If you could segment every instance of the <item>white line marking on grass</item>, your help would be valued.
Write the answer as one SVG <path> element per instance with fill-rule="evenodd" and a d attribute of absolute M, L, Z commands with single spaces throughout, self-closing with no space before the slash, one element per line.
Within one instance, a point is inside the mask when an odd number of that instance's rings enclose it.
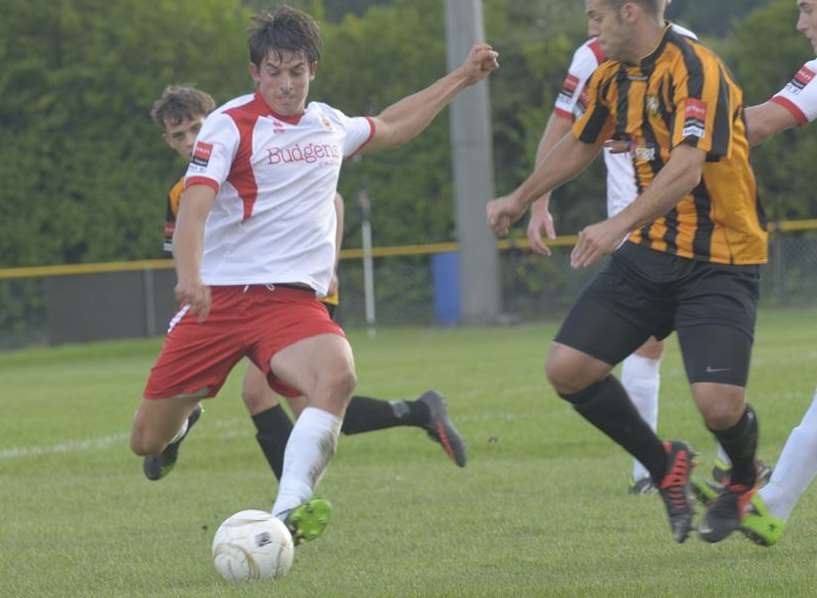
<path fill-rule="evenodd" d="M 78 440 L 69 440 L 55 444 L 46 446 L 13 447 L 5 449 L 0 449 L 0 461 L 15 460 L 53 454 L 61 454 L 98 449 L 106 449 L 118 445 L 124 445 L 130 437 L 130 433 L 120 433 L 110 435 Z M 231 418 L 231 419 L 216 421 L 209 425 L 208 428 L 222 430 L 236 427 L 238 423 L 244 424 L 245 420 L 241 418 Z M 199 434 L 206 437 L 214 434 L 207 434 L 207 427 Z"/>
<path fill-rule="evenodd" d="M 106 448 L 123 443 L 129 438 L 129 434 L 125 433 L 111 435 L 83 440 L 78 440 L 68 441 L 48 446 L 32 447 L 14 447 L 0 451 L 0 461 L 24 458 L 52 454 L 56 454 L 81 451 L 93 449 Z"/>

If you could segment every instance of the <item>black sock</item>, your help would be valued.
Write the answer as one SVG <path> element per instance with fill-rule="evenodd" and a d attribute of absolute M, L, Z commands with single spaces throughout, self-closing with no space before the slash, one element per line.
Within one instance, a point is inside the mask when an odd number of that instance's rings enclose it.
<path fill-rule="evenodd" d="M 732 483 L 742 484 L 750 487 L 754 485 L 756 481 L 755 454 L 758 440 L 758 422 L 754 411 L 748 404 L 742 416 L 734 426 L 726 430 L 720 431 L 711 430 L 732 462 L 732 468 L 731 479 Z"/>
<path fill-rule="evenodd" d="M 666 451 L 655 433 L 641 417 L 630 400 L 624 388 L 614 376 L 610 375 L 607 378 L 577 393 L 560 396 L 572 404 L 576 411 L 642 463 L 649 472 L 656 485 L 660 483 L 666 473 L 667 463 Z"/>
<path fill-rule="evenodd" d="M 350 435 L 384 429 L 397 426 L 424 426 L 429 422 L 430 412 L 427 404 L 417 401 L 388 401 L 361 396 L 352 396 L 345 415 L 341 430 L 345 434 Z"/>
<path fill-rule="evenodd" d="M 293 427 L 292 422 L 286 412 L 280 405 L 276 406 L 252 416 L 253 421 L 258 431 L 256 437 L 264 455 L 277 479 L 280 480 L 282 475 L 284 454 L 287 442 Z"/>

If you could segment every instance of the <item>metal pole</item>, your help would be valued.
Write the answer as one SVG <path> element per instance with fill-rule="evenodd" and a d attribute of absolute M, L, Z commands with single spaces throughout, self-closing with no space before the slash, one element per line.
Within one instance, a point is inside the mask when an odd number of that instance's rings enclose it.
<path fill-rule="evenodd" d="M 144 275 L 143 279 L 144 283 L 145 298 L 146 320 L 146 336 L 150 337 L 157 334 L 156 327 L 156 323 L 157 319 L 155 305 L 155 288 L 154 271 L 150 268 L 143 269 Z"/>
<path fill-rule="evenodd" d="M 369 337 L 374 337 L 376 333 L 375 297 L 374 288 L 373 258 L 372 251 L 372 232 L 370 218 L 370 212 L 371 206 L 367 191 L 364 187 L 358 194 L 358 202 L 361 212 L 362 242 L 363 257 L 365 314 Z"/>
<path fill-rule="evenodd" d="M 497 322 L 501 312 L 501 300 L 496 239 L 485 223 L 485 205 L 495 194 L 494 184 L 489 92 L 487 82 L 482 82 L 460 94 L 451 105 L 451 137 L 455 185 L 457 233 L 460 245 L 460 287 L 461 317 L 465 324 L 487 324 Z M 446 0 L 447 59 L 449 70 L 456 68 L 461 64 L 473 44 L 484 40 L 482 0 Z"/>

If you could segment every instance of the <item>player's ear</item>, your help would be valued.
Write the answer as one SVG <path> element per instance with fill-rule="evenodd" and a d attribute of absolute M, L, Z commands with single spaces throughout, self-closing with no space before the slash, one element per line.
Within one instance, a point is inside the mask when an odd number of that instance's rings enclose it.
<path fill-rule="evenodd" d="M 317 73 L 319 64 L 318 61 L 313 61 L 315 62 L 310 63 L 309 67 L 310 71 L 310 81 L 314 79 Z"/>
<path fill-rule="evenodd" d="M 251 61 L 248 65 L 248 69 L 249 73 L 256 84 L 260 83 L 260 70 L 258 66 Z"/>

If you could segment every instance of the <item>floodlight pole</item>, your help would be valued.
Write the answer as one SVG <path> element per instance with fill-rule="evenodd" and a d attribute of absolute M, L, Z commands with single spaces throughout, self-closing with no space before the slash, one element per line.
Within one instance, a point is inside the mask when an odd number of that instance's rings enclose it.
<path fill-rule="evenodd" d="M 456 203 L 456 221 L 460 252 L 460 311 L 463 324 L 488 324 L 497 322 L 501 312 L 501 301 L 496 240 L 485 221 L 485 205 L 495 194 L 494 184 L 489 92 L 487 82 L 482 82 L 460 93 L 451 106 L 451 136 Z M 446 0 L 447 63 L 450 70 L 459 67 L 473 44 L 485 39 L 481 0 Z"/>

